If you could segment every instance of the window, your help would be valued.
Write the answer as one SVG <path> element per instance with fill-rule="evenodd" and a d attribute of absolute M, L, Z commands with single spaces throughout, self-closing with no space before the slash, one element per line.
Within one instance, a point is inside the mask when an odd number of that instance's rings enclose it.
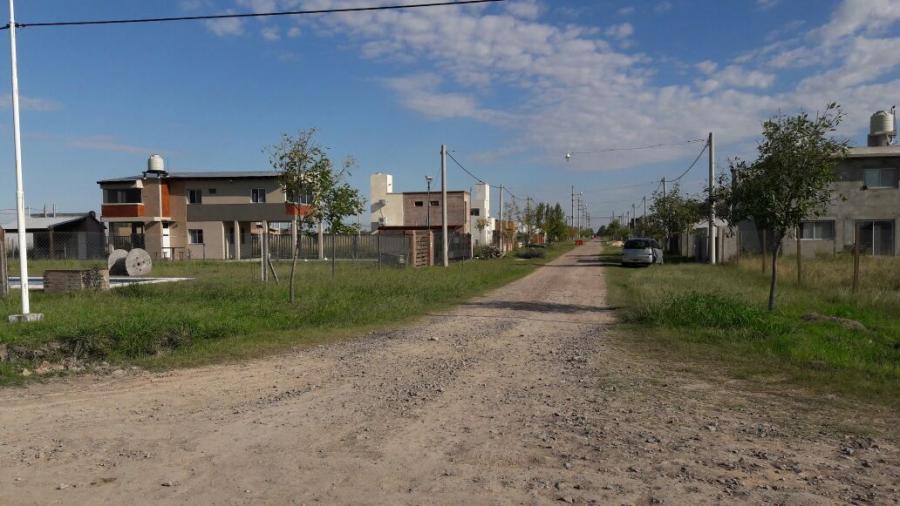
<path fill-rule="evenodd" d="M 192 244 L 204 244 L 203 237 L 203 229 L 189 229 L 189 242 Z"/>
<path fill-rule="evenodd" d="M 198 189 L 187 189 L 187 199 L 189 204 L 202 204 L 202 191 Z"/>
<path fill-rule="evenodd" d="M 255 188 L 251 190 L 251 203 L 266 203 L 266 194 L 265 189 L 261 188 Z"/>
<path fill-rule="evenodd" d="M 118 189 L 114 190 L 104 190 L 104 203 L 109 204 L 134 204 L 141 203 L 141 189 Z"/>
<path fill-rule="evenodd" d="M 857 222 L 857 232 L 859 235 L 860 251 L 864 254 L 877 255 L 894 255 L 894 237 L 895 223 L 891 220 L 865 220 Z"/>
<path fill-rule="evenodd" d="M 217 194 L 217 189 L 215 188 L 209 188 L 208 190 L 208 194 L 213 195 Z"/>
<path fill-rule="evenodd" d="M 835 236 L 834 225 L 834 221 L 808 221 L 801 223 L 801 239 L 818 240 L 833 240 Z"/>
<path fill-rule="evenodd" d="M 897 187 L 898 181 L 898 168 L 866 168 L 864 171 L 864 183 L 867 188 L 878 188 Z"/>
<path fill-rule="evenodd" d="M 478 208 L 474 208 L 470 209 L 470 216 L 480 216 L 480 209 Z"/>
<path fill-rule="evenodd" d="M 415 201 L 414 203 L 415 207 L 424 207 L 424 201 Z"/>
<path fill-rule="evenodd" d="M 433 200 L 429 202 L 432 207 L 438 207 L 440 204 L 441 203 L 437 200 Z"/>
<path fill-rule="evenodd" d="M 312 200 L 312 195 L 307 193 L 300 195 L 299 200 L 296 199 L 296 195 L 291 191 L 286 192 L 286 202 L 298 204 L 310 204 Z"/>

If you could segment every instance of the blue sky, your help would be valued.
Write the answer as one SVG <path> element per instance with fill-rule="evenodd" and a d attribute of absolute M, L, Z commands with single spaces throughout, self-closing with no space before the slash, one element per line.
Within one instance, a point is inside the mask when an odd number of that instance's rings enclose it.
<path fill-rule="evenodd" d="M 716 132 L 719 170 L 731 156 L 752 156 L 761 120 L 778 112 L 814 111 L 833 99 L 843 104 L 848 115 L 841 134 L 863 144 L 870 113 L 900 101 L 900 2 L 889 0 L 770 0 L 720 1 L 511 0 L 495 5 L 278 19 L 63 28 L 28 28 L 19 31 L 20 84 L 24 107 L 22 118 L 27 204 L 35 209 L 54 202 L 61 211 L 98 209 L 97 179 L 139 173 L 151 151 L 164 155 L 170 170 L 266 170 L 265 146 L 275 143 L 281 133 L 315 126 L 336 159 L 352 154 L 359 164 L 350 181 L 367 193 L 370 172 L 392 172 L 397 190 L 419 189 L 426 174 L 438 174 L 440 143 L 446 143 L 460 161 L 482 178 L 542 201 L 567 203 L 570 184 L 583 191 L 597 221 L 653 192 L 656 180 L 681 174 L 699 150 L 697 143 L 645 151 L 600 152 L 606 148 L 682 142 Z M 167 2 L 78 0 L 19 0 L 16 13 L 19 22 L 240 12 L 413 2 L 398 0 L 174 0 Z M 0 95 L 0 215 L 14 206 L 8 49 L 2 50 Z M 475 182 L 450 164 L 450 188 L 467 188 Z M 706 170 L 702 163 L 684 179 L 687 191 L 697 191 Z M 568 164 L 563 157 L 568 150 L 576 153 Z"/>

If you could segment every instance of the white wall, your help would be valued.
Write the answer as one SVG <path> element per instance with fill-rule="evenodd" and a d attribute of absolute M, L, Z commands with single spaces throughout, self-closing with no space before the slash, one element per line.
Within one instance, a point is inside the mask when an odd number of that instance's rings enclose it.
<path fill-rule="evenodd" d="M 393 179 L 391 174 L 375 173 L 370 176 L 370 193 L 369 198 L 370 204 L 371 226 L 371 230 L 377 230 L 379 225 L 388 226 L 402 226 L 404 222 L 402 194 L 393 194 Z"/>
<path fill-rule="evenodd" d="M 473 238 L 477 245 L 483 245 L 490 244 L 494 228 L 494 221 L 490 215 L 490 185 L 481 183 L 474 187 L 471 204 L 471 209 L 479 209 L 479 216 L 470 216 L 470 228 Z M 489 223 L 480 231 L 478 227 L 478 221 L 483 218 Z"/>

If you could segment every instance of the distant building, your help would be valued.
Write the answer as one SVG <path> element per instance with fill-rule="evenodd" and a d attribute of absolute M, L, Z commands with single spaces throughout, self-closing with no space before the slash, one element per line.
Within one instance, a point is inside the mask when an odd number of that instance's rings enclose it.
<path fill-rule="evenodd" d="M 94 211 L 83 213 L 47 213 L 33 214 L 26 217 L 26 242 L 30 257 L 46 259 L 90 259 L 105 258 L 107 250 L 106 245 L 106 228 L 96 217 Z M 6 240 L 10 249 L 18 249 L 18 222 L 14 220 L 1 226 L 6 233 Z"/>
<path fill-rule="evenodd" d="M 147 171 L 140 175 L 98 181 L 102 191 L 102 220 L 109 225 L 110 242 L 117 248 L 144 247 L 154 258 L 169 258 L 239 259 L 252 257 L 252 237 L 263 231 L 262 223 L 290 222 L 299 207 L 287 202 L 276 172 L 187 172 L 169 173 L 164 170 L 161 158 L 155 155 L 150 158 Z"/>
<path fill-rule="evenodd" d="M 370 197 L 371 231 L 376 232 L 426 230 L 430 226 L 432 231 L 441 230 L 443 223 L 440 190 L 394 193 L 393 188 L 393 178 L 391 174 L 375 173 L 370 176 Z M 447 191 L 447 213 L 448 230 L 461 234 L 469 234 L 472 228 L 470 220 L 471 210 L 470 195 L 468 191 Z"/>

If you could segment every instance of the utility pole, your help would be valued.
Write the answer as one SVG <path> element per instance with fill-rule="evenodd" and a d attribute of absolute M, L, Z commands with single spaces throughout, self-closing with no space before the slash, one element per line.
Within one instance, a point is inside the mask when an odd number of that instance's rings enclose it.
<path fill-rule="evenodd" d="M 666 184 L 666 179 L 664 176 L 662 179 L 662 185 L 663 195 L 664 199 L 667 195 Z"/>
<path fill-rule="evenodd" d="M 449 267 L 449 261 L 448 228 L 447 197 L 446 174 L 446 145 L 441 144 L 441 186 L 442 200 L 441 204 L 442 212 L 442 255 L 444 267 Z"/>
<path fill-rule="evenodd" d="M 14 130 L 14 145 L 16 180 L 16 201 L 18 245 L 20 260 L 21 315 L 9 315 L 9 322 L 22 322 L 35 321 L 43 319 L 43 315 L 39 313 L 30 314 L 30 300 L 27 261 L 27 226 L 25 212 L 25 205 L 22 164 L 19 94 L 17 60 L 16 29 L 14 10 L 14 0 L 9 0 L 9 24 L 11 68 L 12 102 Z"/>
<path fill-rule="evenodd" d="M 714 175 L 715 157 L 714 140 L 713 133 L 710 131 L 708 140 L 709 162 L 708 184 L 709 194 L 709 213 L 708 236 L 708 241 L 709 263 L 713 265 L 717 263 L 715 247 L 716 242 L 715 233 L 715 226 L 714 221 L 715 217 L 714 204 Z"/>
<path fill-rule="evenodd" d="M 503 185 L 499 185 L 499 233 L 498 238 L 499 248 L 502 256 L 504 251 L 503 248 L 504 225 L 503 224 Z"/>
<path fill-rule="evenodd" d="M 636 216 L 636 207 L 634 203 L 632 203 L 632 216 L 634 220 Z M 632 228 L 636 229 L 636 219 L 635 222 L 635 226 Z"/>
<path fill-rule="evenodd" d="M 642 200 L 643 204 L 643 210 L 642 219 L 646 220 L 646 196 L 643 196 Z"/>
<path fill-rule="evenodd" d="M 575 198 L 574 185 L 572 185 L 571 190 L 571 209 L 570 218 L 571 224 L 572 229 L 575 229 Z"/>

